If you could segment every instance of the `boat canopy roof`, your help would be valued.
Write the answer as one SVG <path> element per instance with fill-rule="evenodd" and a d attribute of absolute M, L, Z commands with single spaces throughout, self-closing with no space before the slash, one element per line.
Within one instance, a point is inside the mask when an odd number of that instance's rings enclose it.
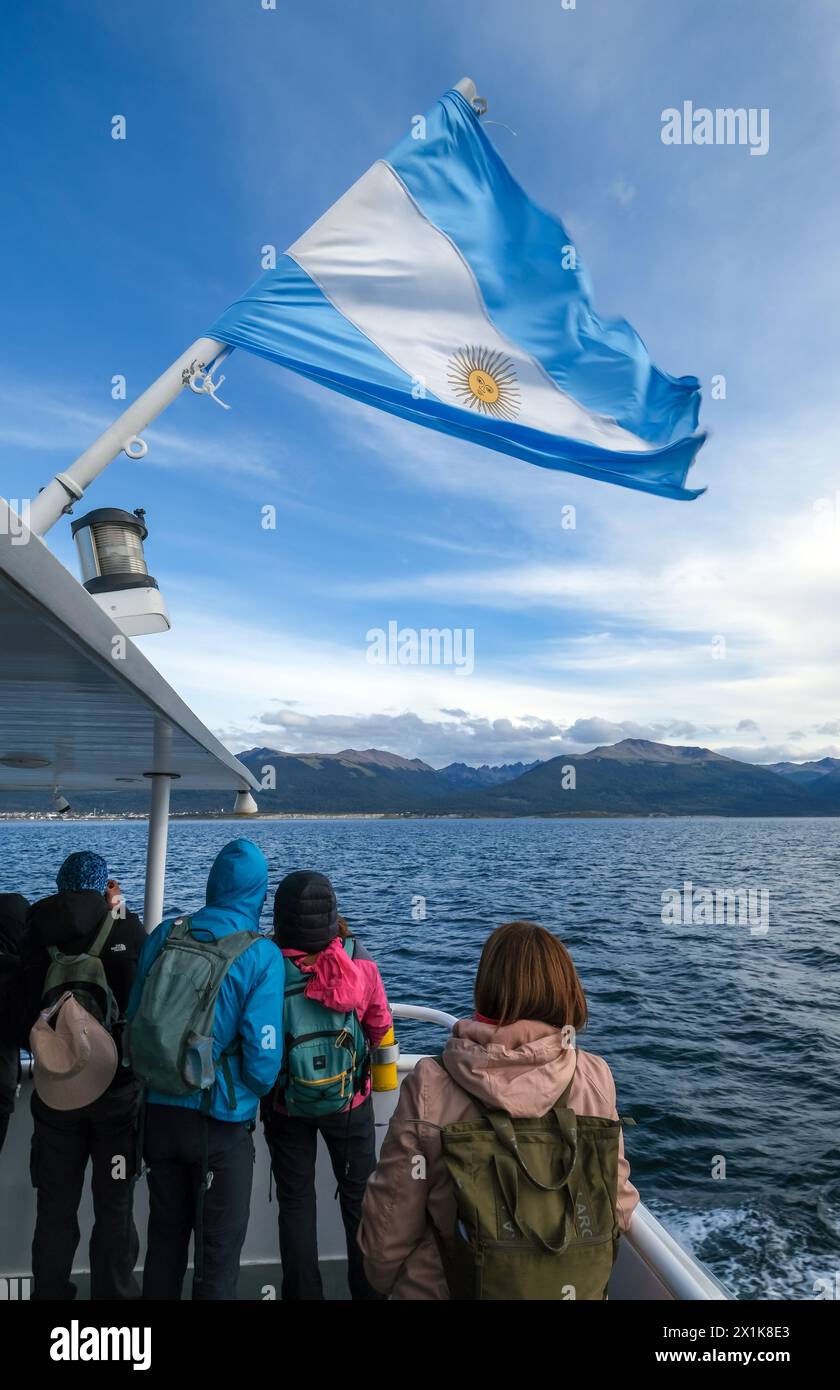
<path fill-rule="evenodd" d="M 177 774 L 175 787 L 246 790 L 259 786 L 250 772 L 216 739 L 38 536 L 29 532 L 0 497 L 0 790 L 48 788 L 102 790 L 136 781 L 140 790 L 148 773 Z"/>

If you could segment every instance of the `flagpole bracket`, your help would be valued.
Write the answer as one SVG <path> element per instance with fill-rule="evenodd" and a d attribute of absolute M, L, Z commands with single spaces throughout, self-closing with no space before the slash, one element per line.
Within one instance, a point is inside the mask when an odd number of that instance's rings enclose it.
<path fill-rule="evenodd" d="M 208 366 L 194 359 L 183 371 L 183 382 L 194 394 L 207 395 L 223 409 L 230 411 L 231 407 L 216 394 L 226 378 L 223 374 L 217 378 L 213 375 L 233 349 L 229 345 L 221 350 Z"/>
<path fill-rule="evenodd" d="M 61 486 L 67 495 L 67 500 L 63 510 L 64 514 L 70 514 L 75 503 L 80 500 L 84 494 L 84 491 L 69 474 L 63 472 L 55 475 L 55 482 Z"/>
<path fill-rule="evenodd" d="M 487 99 L 478 95 L 475 82 L 470 77 L 465 77 L 455 84 L 454 90 L 458 91 L 465 99 L 479 117 L 484 116 L 488 109 Z"/>
<path fill-rule="evenodd" d="M 125 441 L 122 448 L 127 457 L 136 461 L 145 457 L 148 452 L 148 443 L 135 434 Z"/>

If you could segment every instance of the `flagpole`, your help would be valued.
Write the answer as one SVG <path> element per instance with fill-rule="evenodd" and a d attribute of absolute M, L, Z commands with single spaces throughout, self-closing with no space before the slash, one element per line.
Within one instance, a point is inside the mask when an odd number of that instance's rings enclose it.
<path fill-rule="evenodd" d="M 139 437 L 142 431 L 170 405 L 187 385 L 202 377 L 206 380 L 208 370 L 225 347 L 223 343 L 204 337 L 197 340 L 64 471 L 57 474 L 30 503 L 29 524 L 30 532 L 43 536 L 83 495 L 86 489 L 123 450 L 129 458 L 143 458 L 148 448 Z"/>

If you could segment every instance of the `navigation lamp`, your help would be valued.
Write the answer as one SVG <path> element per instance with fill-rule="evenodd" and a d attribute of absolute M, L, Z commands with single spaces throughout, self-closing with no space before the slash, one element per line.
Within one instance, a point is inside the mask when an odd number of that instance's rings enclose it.
<path fill-rule="evenodd" d="M 234 814 L 239 815 L 253 815 L 258 813 L 258 806 L 250 791 L 244 790 L 237 792 L 234 809 Z"/>
<path fill-rule="evenodd" d="M 171 626 L 167 609 L 155 579 L 149 575 L 142 546 L 148 534 L 143 508 L 132 513 L 112 508 L 99 508 L 72 522 L 72 533 L 76 542 L 84 587 L 125 634 L 131 636 L 167 631 Z"/>

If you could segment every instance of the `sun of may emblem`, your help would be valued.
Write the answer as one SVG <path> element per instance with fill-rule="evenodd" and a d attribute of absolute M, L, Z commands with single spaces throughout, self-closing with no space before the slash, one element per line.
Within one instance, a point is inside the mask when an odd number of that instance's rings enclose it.
<path fill-rule="evenodd" d="M 458 350 L 450 360 L 448 366 L 448 379 L 451 388 L 461 404 L 485 414 L 508 420 L 514 420 L 519 413 L 520 397 L 514 363 L 502 352 L 474 346 L 468 346 Z"/>

